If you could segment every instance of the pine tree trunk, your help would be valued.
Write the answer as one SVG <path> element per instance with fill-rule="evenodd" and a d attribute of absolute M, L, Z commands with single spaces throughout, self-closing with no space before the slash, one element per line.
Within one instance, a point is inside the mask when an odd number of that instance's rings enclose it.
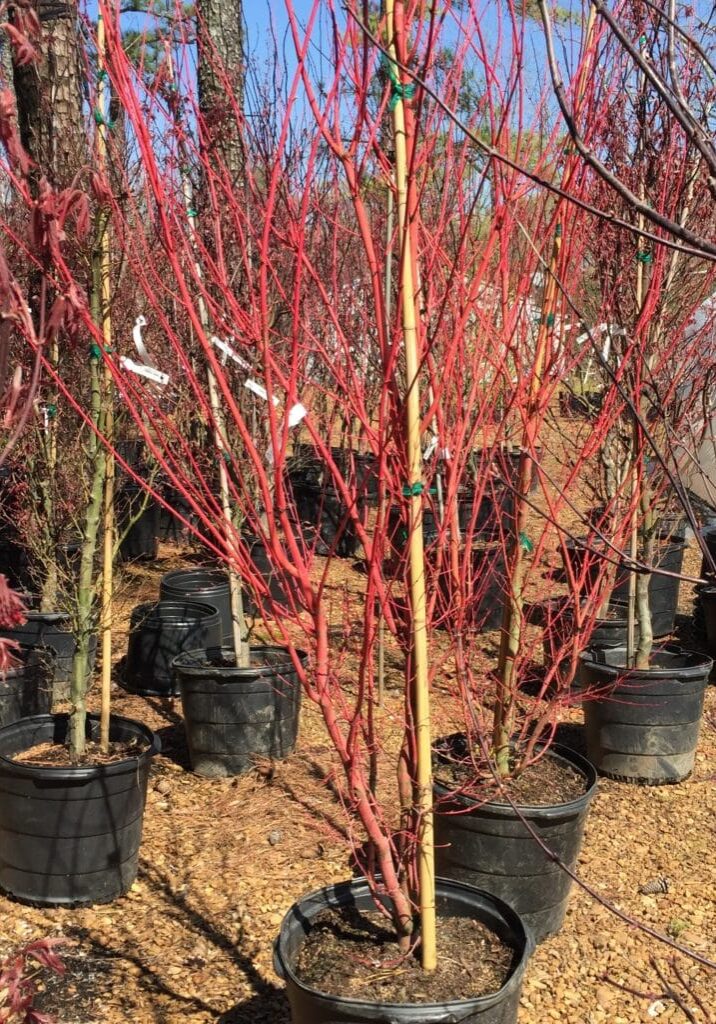
<path fill-rule="evenodd" d="M 82 111 L 82 87 L 83 75 L 78 46 L 80 33 L 76 0 L 34 0 L 42 28 L 39 60 L 24 66 L 15 65 L 13 76 L 17 101 L 19 129 L 23 145 L 35 163 L 37 178 L 44 176 L 59 187 L 68 186 L 79 168 L 87 163 L 86 136 Z"/>
<path fill-rule="evenodd" d="M 224 165 L 233 183 L 239 183 L 242 176 L 244 163 L 240 129 L 236 113 L 242 109 L 243 97 L 244 52 L 243 45 L 243 16 L 241 0 L 196 0 L 197 24 L 198 67 L 197 72 L 199 106 L 202 119 L 202 145 L 209 152 L 214 152 Z"/>

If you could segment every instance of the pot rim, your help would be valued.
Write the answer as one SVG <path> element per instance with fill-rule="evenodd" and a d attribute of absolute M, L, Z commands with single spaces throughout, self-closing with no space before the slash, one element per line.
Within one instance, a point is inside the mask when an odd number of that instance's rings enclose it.
<path fill-rule="evenodd" d="M 6 755 L 0 751 L 0 769 L 15 775 L 40 781 L 65 782 L 88 782 L 110 775 L 126 773 L 128 769 L 133 771 L 161 751 L 161 741 L 158 735 L 141 722 L 122 716 L 112 715 L 110 719 L 110 730 L 113 723 L 117 723 L 136 731 L 147 740 L 149 746 L 137 754 L 108 764 L 80 766 L 29 765 L 15 761 L 12 756 Z M 0 745 L 4 736 L 27 723 L 35 723 L 39 725 L 60 720 L 66 720 L 69 728 L 70 715 L 66 713 L 49 714 L 28 716 L 6 726 L 0 727 Z M 100 715 L 88 712 L 86 721 L 99 723 Z"/>
<path fill-rule="evenodd" d="M 164 575 L 160 581 L 160 585 L 177 586 L 176 579 L 187 580 L 194 576 L 207 576 L 211 578 L 204 585 L 200 584 L 186 593 L 193 594 L 200 594 L 227 590 L 229 585 L 228 573 L 222 568 L 214 566 L 198 566 L 191 569 L 180 569 L 172 570 Z M 164 600 L 177 600 L 174 598 L 167 598 Z"/>
<path fill-rule="evenodd" d="M 217 608 L 207 602 L 193 601 L 183 601 L 173 598 L 169 598 L 153 602 L 144 602 L 136 605 L 131 614 L 139 617 L 131 632 L 141 631 L 148 625 L 163 625 L 190 626 L 210 618 L 215 618 L 220 622 L 220 614 Z M 171 615 L 170 606 L 186 611 L 186 609 L 196 609 L 198 614 L 194 616 L 181 614 Z M 167 609 L 168 615 L 162 614 Z"/>
<path fill-rule="evenodd" d="M 286 661 L 270 665 L 245 667 L 212 665 L 208 663 L 202 664 L 184 664 L 181 659 L 195 659 L 206 653 L 207 650 L 216 650 L 216 648 L 196 649 L 181 652 L 172 659 L 171 670 L 193 678 L 202 677 L 208 674 L 251 679 L 274 676 L 285 670 L 296 671 L 295 665 L 288 648 L 280 645 L 260 644 L 250 646 L 250 652 L 283 652 L 286 656 Z M 296 648 L 296 654 L 304 666 L 308 659 L 308 653 Z M 222 654 L 226 651 L 233 655 L 233 648 L 224 642 L 219 647 Z"/>
<path fill-rule="evenodd" d="M 289 936 L 289 925 L 292 914 L 304 904 L 323 898 L 328 892 L 339 890 L 336 905 L 341 906 L 340 894 L 360 896 L 360 889 L 370 892 L 368 880 L 364 876 L 322 887 L 296 900 L 284 916 L 274 946 L 274 968 L 279 977 L 290 981 L 303 991 L 346 1007 L 355 1007 L 359 1012 L 364 1009 L 384 1006 L 392 1011 L 408 1011 L 416 1008 L 429 1014 L 444 1011 L 446 1007 L 458 1007 L 466 1010 L 471 1007 L 490 1006 L 500 1002 L 520 978 L 535 947 L 535 943 L 530 930 L 520 915 L 507 903 L 493 894 L 466 883 L 439 877 L 435 878 L 436 894 L 442 890 L 443 894 L 449 895 L 449 890 L 466 892 L 492 904 L 514 930 L 520 929 L 524 940 L 514 951 L 513 963 L 502 986 L 495 992 L 469 998 L 436 1002 L 388 1003 L 328 994 L 305 983 L 296 975 L 291 964 L 283 958 L 281 946 Z M 325 900 L 325 907 L 334 905 Z"/>
<path fill-rule="evenodd" d="M 531 815 L 540 816 L 546 819 L 563 817 L 573 812 L 575 813 L 590 803 L 598 787 L 598 773 L 593 764 L 583 755 L 564 744 L 552 743 L 548 748 L 545 756 L 552 754 L 576 768 L 583 774 L 585 781 L 585 791 L 578 797 L 559 804 L 523 804 L 516 801 L 512 803 L 495 800 L 481 801 L 460 792 L 454 792 L 438 780 L 434 779 L 433 790 L 463 804 L 467 808 L 486 809 L 492 813 L 515 816 L 515 809 L 526 816 Z"/>
<path fill-rule="evenodd" d="M 623 651 L 626 660 L 626 645 L 621 645 L 606 649 L 589 647 L 579 655 L 580 661 L 591 668 L 596 668 L 609 678 L 623 677 L 632 680 L 641 678 L 654 679 L 667 679 L 676 677 L 684 679 L 698 678 L 705 675 L 707 679 L 714 664 L 713 658 L 700 652 L 685 649 L 673 644 L 654 646 L 652 653 L 663 653 L 692 662 L 681 666 L 661 667 L 648 667 L 644 669 L 630 668 L 625 665 L 612 665 L 597 659 L 596 655 L 604 655 L 607 650 L 612 654 Z"/>

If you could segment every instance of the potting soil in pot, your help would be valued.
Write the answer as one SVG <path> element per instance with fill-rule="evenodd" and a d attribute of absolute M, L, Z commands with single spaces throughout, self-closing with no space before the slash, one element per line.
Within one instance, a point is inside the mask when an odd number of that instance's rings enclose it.
<path fill-rule="evenodd" d="M 467 917 L 440 917 L 439 926 L 438 961 L 436 970 L 428 974 L 423 971 L 417 953 L 401 954 L 394 935 L 382 914 L 362 912 L 353 907 L 327 909 L 315 918 L 297 959 L 295 972 L 302 982 L 327 994 L 381 1003 L 437 1003 L 477 997 L 499 991 L 508 976 L 514 960 L 514 950 L 481 922 Z"/>

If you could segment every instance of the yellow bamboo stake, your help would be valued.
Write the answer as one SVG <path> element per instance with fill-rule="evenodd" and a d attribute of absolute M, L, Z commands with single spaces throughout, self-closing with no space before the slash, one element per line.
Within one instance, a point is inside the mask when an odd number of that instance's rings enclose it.
<path fill-rule="evenodd" d="M 393 97 L 393 114 L 398 225 L 399 229 L 402 321 L 406 366 L 406 414 L 410 501 L 409 540 L 409 581 L 412 615 L 412 658 L 417 759 L 416 776 L 416 805 L 419 817 L 418 855 L 422 966 L 427 972 L 436 968 L 436 916 L 430 709 L 428 679 L 428 660 L 422 513 L 422 465 L 416 308 L 407 202 L 408 171 L 405 115 L 402 89 L 397 87 Z M 397 55 L 395 43 L 395 0 L 386 0 L 386 10 L 390 57 L 395 62 Z M 394 75 L 401 81 L 397 64 L 393 63 Z"/>
<path fill-rule="evenodd" d="M 102 659 L 101 682 L 100 741 L 102 750 L 109 751 L 109 735 L 111 691 L 114 526 L 114 504 L 115 460 L 111 449 L 106 449 L 106 455 L 103 507 L 103 558 L 100 632 Z M 97 136 L 97 158 L 100 174 L 106 168 L 107 154 L 107 124 L 104 116 L 107 100 L 107 88 L 105 64 L 106 42 L 105 25 L 99 10 L 97 29 L 98 70 L 99 74 L 97 102 L 99 112 Z M 109 348 L 111 343 L 110 284 L 111 258 L 109 228 L 105 221 L 101 235 L 101 309 L 102 331 L 105 348 Z M 111 372 L 105 363 L 103 379 L 104 433 L 109 443 L 113 443 L 113 392 Z"/>

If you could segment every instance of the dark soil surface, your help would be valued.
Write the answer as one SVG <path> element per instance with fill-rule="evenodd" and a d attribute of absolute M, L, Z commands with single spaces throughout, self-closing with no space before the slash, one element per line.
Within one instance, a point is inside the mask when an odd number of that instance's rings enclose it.
<path fill-rule="evenodd" d="M 364 914 L 352 907 L 341 911 L 332 909 L 324 911 L 316 918 L 298 956 L 294 972 L 304 983 L 327 994 L 384 1003 L 435 1003 L 472 998 L 497 992 L 508 978 L 515 952 L 481 923 L 467 918 L 440 917 L 440 945 L 437 969 L 429 974 L 422 970 L 417 953 L 401 955 L 392 932 L 386 925 L 385 919 L 377 914 Z"/>
<path fill-rule="evenodd" d="M 449 789 L 459 789 L 460 793 L 476 800 L 504 803 L 510 800 L 520 806 L 548 806 L 568 803 L 581 797 L 586 792 L 586 780 L 584 775 L 571 765 L 546 755 L 529 765 L 517 775 L 497 782 L 493 777 L 486 779 L 476 778 L 476 767 L 471 759 L 449 762 L 439 761 L 435 769 L 435 779 Z"/>
<path fill-rule="evenodd" d="M 36 745 L 13 756 L 12 760 L 18 763 L 42 767 L 88 767 L 111 764 L 139 756 L 148 745 L 135 740 L 130 742 L 111 742 L 107 752 L 102 750 L 98 742 L 88 742 L 84 753 L 78 757 L 72 758 L 68 745 L 45 742 Z"/>

